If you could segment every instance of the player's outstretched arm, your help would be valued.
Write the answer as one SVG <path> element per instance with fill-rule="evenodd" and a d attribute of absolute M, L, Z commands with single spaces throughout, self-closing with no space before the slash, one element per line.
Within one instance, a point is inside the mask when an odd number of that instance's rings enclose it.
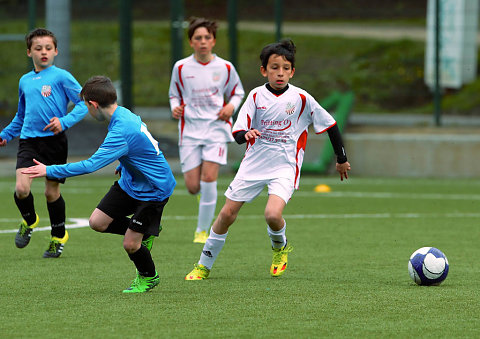
<path fill-rule="evenodd" d="M 339 171 L 341 181 L 343 181 L 344 177 L 346 179 L 348 179 L 348 171 L 351 170 L 351 167 L 348 161 L 343 163 L 342 164 L 336 163 L 336 169 L 338 173 Z"/>
<path fill-rule="evenodd" d="M 22 174 L 26 174 L 30 176 L 30 178 L 45 177 L 46 175 L 46 165 L 40 162 L 35 159 L 33 159 L 33 160 L 36 165 L 27 168 L 23 170 L 22 169 Z"/>

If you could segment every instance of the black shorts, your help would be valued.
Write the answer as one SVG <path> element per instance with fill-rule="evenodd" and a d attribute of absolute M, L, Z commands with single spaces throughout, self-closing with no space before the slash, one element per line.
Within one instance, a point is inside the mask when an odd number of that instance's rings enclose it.
<path fill-rule="evenodd" d="M 162 201 L 143 201 L 132 198 L 126 192 L 122 190 L 117 181 L 116 180 L 108 192 L 103 198 L 98 205 L 97 208 L 109 216 L 114 219 L 118 218 L 122 218 L 127 216 L 133 214 L 130 220 L 129 228 L 134 231 L 144 234 L 158 236 L 161 229 L 161 219 L 164 207 L 168 201 L 168 198 Z"/>
<path fill-rule="evenodd" d="M 67 162 L 68 152 L 68 141 L 65 133 L 61 133 L 54 136 L 20 139 L 18 148 L 17 157 L 16 169 L 29 167 L 36 165 L 33 161 L 34 158 L 46 165 L 51 165 L 64 164 Z M 65 182 L 65 178 L 60 179 L 47 177 L 48 180 L 64 183 Z"/>

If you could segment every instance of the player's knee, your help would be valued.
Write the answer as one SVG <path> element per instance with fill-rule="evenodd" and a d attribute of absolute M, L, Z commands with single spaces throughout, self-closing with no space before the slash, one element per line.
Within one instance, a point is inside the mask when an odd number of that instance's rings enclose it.
<path fill-rule="evenodd" d="M 96 218 L 91 216 L 89 219 L 89 224 L 91 228 L 92 229 L 98 232 L 104 232 L 108 226 L 103 224 Z"/>
<path fill-rule="evenodd" d="M 22 199 L 26 198 L 30 193 L 30 188 L 28 185 L 24 185 L 20 183 L 17 183 L 15 187 L 15 193 L 17 197 L 17 198 Z"/>
<path fill-rule="evenodd" d="M 190 194 L 195 195 L 199 193 L 200 191 L 200 185 L 191 185 L 187 186 L 187 189 Z"/>
<path fill-rule="evenodd" d="M 60 193 L 55 191 L 45 190 L 44 194 L 48 202 L 52 202 L 58 200 L 59 196 L 60 198 Z"/>
<path fill-rule="evenodd" d="M 130 239 L 125 238 L 123 244 L 123 246 L 126 252 L 130 254 L 132 254 L 134 253 L 140 248 L 141 244 L 137 243 L 137 242 Z"/>
<path fill-rule="evenodd" d="M 218 174 L 216 173 L 203 173 L 201 179 L 202 181 L 207 182 L 215 182 L 217 180 Z"/>
<path fill-rule="evenodd" d="M 283 218 L 281 214 L 276 211 L 270 210 L 266 210 L 265 213 L 265 219 L 268 225 L 279 225 L 283 223 Z"/>

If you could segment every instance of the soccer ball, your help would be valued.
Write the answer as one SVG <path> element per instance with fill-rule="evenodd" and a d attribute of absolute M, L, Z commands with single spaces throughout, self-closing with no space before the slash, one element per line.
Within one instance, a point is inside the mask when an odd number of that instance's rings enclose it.
<path fill-rule="evenodd" d="M 449 265 L 447 257 L 439 249 L 432 247 L 422 247 L 414 252 L 411 256 L 408 263 L 408 269 L 410 276 L 415 283 L 419 285 L 438 285 L 446 279 L 449 269 Z"/>

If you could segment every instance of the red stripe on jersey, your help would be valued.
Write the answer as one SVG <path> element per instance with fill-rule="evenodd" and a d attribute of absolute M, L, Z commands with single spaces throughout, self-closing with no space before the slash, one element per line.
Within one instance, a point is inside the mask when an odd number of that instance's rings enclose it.
<path fill-rule="evenodd" d="M 257 93 L 254 93 L 253 96 L 253 100 L 256 105 L 256 97 Z"/>
<path fill-rule="evenodd" d="M 183 139 L 183 133 L 185 125 L 185 119 L 183 115 L 180 119 L 181 124 L 180 129 L 180 144 L 182 143 Z"/>
<path fill-rule="evenodd" d="M 228 73 L 227 78 L 227 79 L 224 86 L 226 86 L 228 84 L 230 77 L 231 70 L 231 66 L 229 64 L 225 64 L 227 68 Z"/>
<path fill-rule="evenodd" d="M 256 139 L 257 138 L 253 138 L 249 140 L 248 139 L 246 149 L 248 149 L 255 143 Z M 251 129 L 252 121 L 251 117 L 247 114 L 247 126 L 249 130 Z M 256 93 L 253 95 L 256 96 Z"/>
<path fill-rule="evenodd" d="M 177 88 L 178 94 L 179 92 L 181 102 L 180 103 L 181 105 L 184 104 L 182 92 L 178 83 L 176 81 L 175 84 Z"/>
<path fill-rule="evenodd" d="M 335 122 L 335 123 L 323 130 L 319 132 L 316 132 L 316 134 L 321 134 L 323 133 L 337 124 L 337 122 Z"/>
<path fill-rule="evenodd" d="M 236 84 L 232 90 L 230 94 L 231 98 L 232 97 L 235 95 L 235 91 L 238 84 Z"/>
<path fill-rule="evenodd" d="M 306 103 L 306 98 L 303 94 L 299 94 L 301 98 L 302 102 L 302 104 L 301 108 L 297 121 L 301 118 L 300 117 L 303 113 Z"/>
<path fill-rule="evenodd" d="M 183 64 L 179 66 L 178 69 L 178 76 L 182 87 L 184 88 L 184 86 L 181 71 L 182 73 L 182 69 L 184 65 Z"/>
<path fill-rule="evenodd" d="M 297 142 L 296 161 L 296 169 L 294 186 L 296 187 L 297 186 L 297 182 L 300 172 L 300 170 L 298 162 L 298 154 L 300 150 L 301 150 L 305 151 L 307 142 L 308 132 L 306 129 L 300 136 Z"/>

